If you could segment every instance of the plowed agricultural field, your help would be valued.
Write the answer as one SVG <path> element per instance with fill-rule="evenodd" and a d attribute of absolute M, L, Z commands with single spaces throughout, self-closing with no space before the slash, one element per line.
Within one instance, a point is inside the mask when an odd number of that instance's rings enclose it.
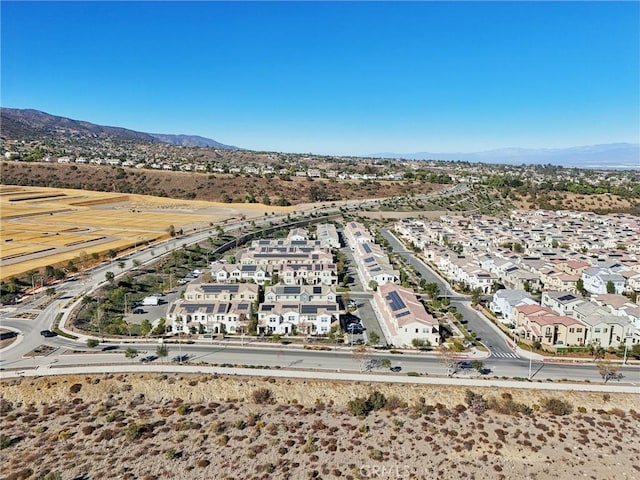
<path fill-rule="evenodd" d="M 237 219 L 244 215 L 247 219 L 264 217 L 265 213 L 277 213 L 293 211 L 291 207 L 264 206 L 259 204 L 234 204 L 184 200 L 139 195 L 64 189 L 0 185 L 0 278 L 3 279 L 48 265 L 64 264 L 70 260 L 86 258 L 95 253 L 99 254 L 112 250 L 120 251 L 167 237 L 171 224 L 177 230 L 188 231 L 222 223 L 231 219 Z"/>

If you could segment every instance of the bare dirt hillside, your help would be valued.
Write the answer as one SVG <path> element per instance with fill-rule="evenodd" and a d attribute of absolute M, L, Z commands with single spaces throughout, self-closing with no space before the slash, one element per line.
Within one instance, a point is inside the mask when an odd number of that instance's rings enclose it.
<path fill-rule="evenodd" d="M 277 177 L 243 176 L 228 174 L 212 174 L 119 168 L 102 166 L 11 162 L 2 162 L 2 180 L 3 184 L 77 189 L 141 194 L 180 199 L 191 199 L 221 202 L 236 202 L 255 201 L 259 203 L 284 204 L 294 204 L 321 201 L 386 197 L 400 195 L 423 194 L 444 189 L 444 185 L 414 182 L 386 181 L 339 181 L 331 179 L 312 179 L 304 177 L 291 177 L 290 181 Z"/>
<path fill-rule="evenodd" d="M 2 382 L 1 470 L 4 479 L 50 478 L 211 479 L 401 478 L 406 479 L 553 479 L 562 478 L 616 479 L 637 477 L 640 466 L 640 448 L 635 440 L 640 432 L 640 416 L 630 408 L 637 396 L 630 395 L 500 391 L 472 391 L 454 387 L 421 387 L 285 380 L 142 374 L 26 379 Z"/>

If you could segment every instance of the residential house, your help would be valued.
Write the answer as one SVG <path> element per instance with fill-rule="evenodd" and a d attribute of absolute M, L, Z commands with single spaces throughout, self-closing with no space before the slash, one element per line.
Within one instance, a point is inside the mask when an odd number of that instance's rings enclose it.
<path fill-rule="evenodd" d="M 440 342 L 440 333 L 438 321 L 430 314 L 425 309 L 412 290 L 392 284 L 385 284 L 378 287 L 374 295 L 374 302 L 385 334 L 390 344 L 399 347 L 411 346 L 414 340 L 425 342 L 437 346 Z"/>
<path fill-rule="evenodd" d="M 607 285 L 611 282 L 616 293 L 620 294 L 624 292 L 625 288 L 625 279 L 622 275 L 615 273 L 611 270 L 606 268 L 593 267 L 584 270 L 582 273 L 582 279 L 585 290 L 593 294 L 598 294 L 609 293 L 607 290 Z"/>
<path fill-rule="evenodd" d="M 522 305 L 537 305 L 537 303 L 525 290 L 500 289 L 494 293 L 492 301 L 489 307 L 491 311 L 499 315 L 498 319 L 504 324 L 515 325 L 516 319 L 514 315 L 514 307 Z"/>

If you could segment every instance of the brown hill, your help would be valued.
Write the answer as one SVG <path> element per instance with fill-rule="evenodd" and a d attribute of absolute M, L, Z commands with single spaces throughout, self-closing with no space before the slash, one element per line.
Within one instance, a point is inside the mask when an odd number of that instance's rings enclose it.
<path fill-rule="evenodd" d="M 276 177 L 244 176 L 229 174 L 212 174 L 162 171 L 87 165 L 8 162 L 2 162 L 2 184 L 122 192 L 176 198 L 226 202 L 253 202 L 285 205 L 321 201 L 390 197 L 398 195 L 422 194 L 443 189 L 445 185 L 400 181 L 337 181 L 333 179 L 315 179 L 296 177 L 287 180 Z"/>

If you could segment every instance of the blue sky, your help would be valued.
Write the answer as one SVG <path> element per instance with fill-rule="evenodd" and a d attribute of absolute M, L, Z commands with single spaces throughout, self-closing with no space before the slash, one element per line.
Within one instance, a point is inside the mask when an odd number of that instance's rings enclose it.
<path fill-rule="evenodd" d="M 636 2 L 492 2 L 353 2 L 285 2 L 103 3 L 1 2 L 1 104 L 6 107 L 33 108 L 57 115 L 149 132 L 199 134 L 226 143 L 257 150 L 353 155 L 380 152 L 463 152 L 505 147 L 548 148 L 614 142 L 640 142 L 640 4 Z"/>

